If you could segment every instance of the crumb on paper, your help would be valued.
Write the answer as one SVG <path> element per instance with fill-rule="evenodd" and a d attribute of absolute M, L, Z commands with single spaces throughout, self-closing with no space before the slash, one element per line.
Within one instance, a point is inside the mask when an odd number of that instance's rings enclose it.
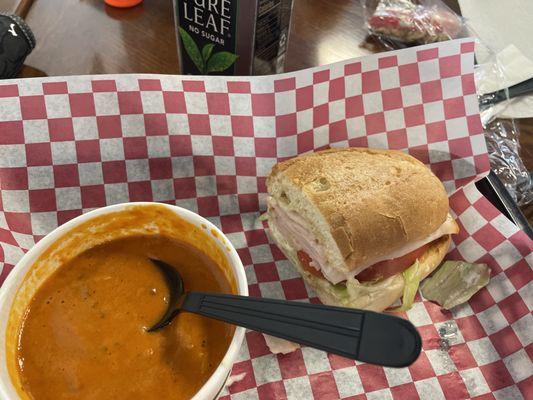
<path fill-rule="evenodd" d="M 271 352 L 275 354 L 287 354 L 292 352 L 301 347 L 297 344 L 281 338 L 273 337 L 269 335 L 263 334 L 267 345 Z"/>
<path fill-rule="evenodd" d="M 451 347 L 457 340 L 458 336 L 458 329 L 457 324 L 453 321 L 448 321 L 441 325 L 438 331 L 440 337 L 439 342 L 439 346 L 440 350 L 444 351 L 448 351 Z"/>
<path fill-rule="evenodd" d="M 239 374 L 230 376 L 228 378 L 225 385 L 227 387 L 229 387 L 235 383 L 238 382 L 242 381 L 245 377 L 247 373 L 245 372 Z"/>

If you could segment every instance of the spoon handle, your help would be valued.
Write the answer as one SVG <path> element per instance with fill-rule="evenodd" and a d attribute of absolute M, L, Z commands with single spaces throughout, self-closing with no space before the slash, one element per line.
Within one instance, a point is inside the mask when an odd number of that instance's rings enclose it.
<path fill-rule="evenodd" d="M 369 311 L 304 303 L 299 302 L 231 295 L 191 292 L 186 297 L 180 309 L 217 319 L 257 331 L 350 358 L 374 364 L 392 367 L 403 367 L 412 364 L 417 358 L 421 350 L 421 339 L 415 327 L 408 321 L 398 317 Z"/>
<path fill-rule="evenodd" d="M 479 105 L 482 110 L 507 99 L 509 99 L 523 95 L 529 94 L 533 92 L 533 78 L 524 81 L 507 88 L 503 89 L 493 92 L 484 94 L 479 97 Z"/>

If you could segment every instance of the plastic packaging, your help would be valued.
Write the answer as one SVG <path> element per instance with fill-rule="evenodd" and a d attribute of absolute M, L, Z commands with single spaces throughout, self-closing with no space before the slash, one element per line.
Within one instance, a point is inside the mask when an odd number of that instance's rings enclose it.
<path fill-rule="evenodd" d="M 424 44 L 464 37 L 465 26 L 462 18 L 456 14 L 443 3 L 437 0 L 424 0 L 415 4 L 408 0 L 362 0 L 365 11 L 365 19 L 370 32 L 385 41 L 393 41 L 405 44 Z"/>
<path fill-rule="evenodd" d="M 510 194 L 519 206 L 524 206 L 533 202 L 533 180 L 530 174 L 519 155 L 520 144 L 519 143 L 519 130 L 514 120 L 496 119 L 485 125 L 485 136 L 490 160 L 491 168 L 502 182 Z"/>
<path fill-rule="evenodd" d="M 516 203 L 521 207 L 533 202 L 533 178 L 520 157 L 520 131 L 514 119 L 499 119 L 497 115 L 505 111 L 510 101 L 508 99 L 500 103 L 480 107 L 481 120 L 482 120 L 491 167 Z M 506 57 L 494 52 L 488 44 L 477 41 L 476 46 L 483 46 L 484 52 L 488 55 L 484 63 L 475 66 L 475 77 L 478 93 L 485 93 L 497 80 L 501 87 L 509 87 L 516 83 L 513 79 L 513 72 L 506 66 L 509 61 Z"/>

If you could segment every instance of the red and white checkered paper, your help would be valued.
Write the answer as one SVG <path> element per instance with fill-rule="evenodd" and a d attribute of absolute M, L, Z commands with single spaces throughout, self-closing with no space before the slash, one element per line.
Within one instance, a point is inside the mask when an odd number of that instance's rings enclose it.
<path fill-rule="evenodd" d="M 92 76 L 4 81 L 0 85 L 0 278 L 1 283 L 24 252 L 53 228 L 90 209 L 124 201 L 158 201 L 183 206 L 211 220 L 229 236 L 245 265 L 251 295 L 307 301 L 318 301 L 270 239 L 258 217 L 265 208 L 265 179 L 275 162 L 310 151 L 330 147 L 363 146 L 406 150 L 432 168 L 449 190 L 452 208 L 462 228 L 449 257 L 489 263 L 493 273 L 490 284 L 467 303 L 449 312 L 419 298 L 407 315 L 422 334 L 424 350 L 415 364 L 403 369 L 383 368 L 353 361 L 305 347 L 287 355 L 271 355 L 261 334 L 248 332 L 232 374 L 246 373 L 245 378 L 224 390 L 222 399 L 388 399 L 533 398 L 533 375 L 530 360 L 533 350 L 532 242 L 479 194 L 472 182 L 487 173 L 489 164 L 479 116 L 473 74 L 474 41 L 460 40 L 381 54 L 278 76 L 252 77 L 195 77 L 152 75 Z M 447 329 L 457 329 L 448 351 L 441 349 L 439 331 L 444 324 Z"/>

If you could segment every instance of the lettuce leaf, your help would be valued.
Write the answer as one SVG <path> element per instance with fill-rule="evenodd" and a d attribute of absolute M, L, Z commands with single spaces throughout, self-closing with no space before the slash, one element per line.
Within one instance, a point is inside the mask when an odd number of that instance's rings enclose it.
<path fill-rule="evenodd" d="M 414 264 L 407 269 L 402 273 L 405 282 L 404 287 L 401 306 L 390 310 L 390 311 L 395 312 L 401 312 L 409 310 L 412 307 L 420 282 L 419 263 L 417 259 Z"/>
<path fill-rule="evenodd" d="M 450 309 L 460 304 L 467 302 L 472 296 L 489 283 L 490 277 L 490 268 L 485 264 L 476 264 L 459 261 L 446 261 L 431 277 L 425 280 L 420 289 L 422 294 L 426 299 L 436 302 L 445 309 Z"/>
<path fill-rule="evenodd" d="M 381 311 L 389 304 L 386 304 L 388 296 L 383 296 L 383 292 L 394 291 L 401 293 L 404 284 L 404 279 L 400 274 L 394 275 L 388 278 L 375 282 L 360 282 L 354 278 L 349 279 L 346 283 L 340 283 L 334 286 L 326 280 L 307 274 L 306 276 L 312 283 L 316 292 L 325 304 L 341 305 L 345 307 Z"/>

